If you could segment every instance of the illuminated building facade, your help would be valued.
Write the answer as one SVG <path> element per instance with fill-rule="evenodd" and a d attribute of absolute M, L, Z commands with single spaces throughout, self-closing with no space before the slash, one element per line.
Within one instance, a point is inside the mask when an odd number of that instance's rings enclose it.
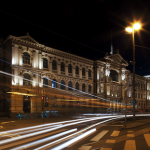
<path fill-rule="evenodd" d="M 8 70 L 2 69 L 0 70 L 10 73 L 12 78 L 8 75 L 11 82 L 5 93 L 7 93 L 6 99 L 10 98 L 10 110 L 11 114 L 26 113 L 33 113 L 37 114 L 43 111 L 60 111 L 64 113 L 77 112 L 97 112 L 105 110 L 116 111 L 120 111 L 124 109 L 121 103 L 125 103 L 126 97 L 128 105 L 132 100 L 132 86 L 130 86 L 132 83 L 132 75 L 129 70 L 125 70 L 128 64 L 122 57 L 119 52 L 113 55 L 106 56 L 102 59 L 95 61 L 78 56 L 52 48 L 48 47 L 44 45 L 40 44 L 28 35 L 20 37 L 10 36 L 3 42 L 3 54 L 5 55 L 2 59 L 8 62 L 12 63 L 11 69 L 9 68 Z M 138 86 L 136 93 L 137 107 L 142 108 L 146 108 L 147 100 L 150 99 L 150 82 L 147 78 L 137 75 L 136 76 L 136 81 Z M 96 99 L 96 96 L 100 97 L 104 99 L 110 100 L 106 107 L 101 109 L 100 105 L 101 101 L 104 105 L 105 100 Z M 99 106 L 95 110 L 95 105 Z M 5 62 L 1 61 L 4 64 L 8 64 Z"/>

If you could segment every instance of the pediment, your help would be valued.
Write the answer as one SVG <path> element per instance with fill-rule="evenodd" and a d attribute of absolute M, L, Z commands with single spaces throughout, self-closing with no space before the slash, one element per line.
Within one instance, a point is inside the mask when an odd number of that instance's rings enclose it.
<path fill-rule="evenodd" d="M 22 36 L 17 38 L 23 40 L 33 43 L 38 44 L 40 44 L 38 42 L 28 35 L 26 36 Z"/>
<path fill-rule="evenodd" d="M 108 59 L 109 57 L 112 61 L 121 65 L 122 64 L 126 64 L 124 65 L 128 66 L 127 60 L 126 62 L 120 54 L 115 54 L 113 55 L 107 56 Z"/>

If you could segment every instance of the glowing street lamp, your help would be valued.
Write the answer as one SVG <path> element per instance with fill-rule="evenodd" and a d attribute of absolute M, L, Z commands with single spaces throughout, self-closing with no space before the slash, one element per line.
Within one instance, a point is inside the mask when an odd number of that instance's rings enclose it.
<path fill-rule="evenodd" d="M 139 30 L 141 27 L 142 26 L 138 23 L 135 23 L 135 25 L 134 23 L 132 27 L 127 27 L 125 30 L 130 33 L 132 33 L 132 37 L 133 49 L 133 121 L 135 121 L 135 47 L 134 36 L 134 32 L 135 30 Z"/>

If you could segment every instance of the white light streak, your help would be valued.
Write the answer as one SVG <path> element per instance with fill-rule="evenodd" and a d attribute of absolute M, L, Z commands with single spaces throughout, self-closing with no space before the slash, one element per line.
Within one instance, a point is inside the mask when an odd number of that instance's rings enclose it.
<path fill-rule="evenodd" d="M 60 150 L 66 147 L 79 140 L 92 133 L 96 131 L 96 128 L 95 128 L 93 129 L 92 129 L 86 132 L 75 138 L 72 138 L 74 139 L 67 141 L 69 142 L 64 143 L 61 145 L 57 147 L 52 149 L 53 150 Z"/>
<path fill-rule="evenodd" d="M 42 139 L 31 143 L 26 144 L 22 146 L 12 149 L 13 150 L 20 150 L 28 148 L 32 146 L 34 146 L 38 144 L 40 144 L 47 141 L 54 139 L 69 133 L 77 131 L 77 128 L 76 128 L 74 129 L 73 129 L 60 133 L 53 136 L 51 136 L 47 138 Z"/>

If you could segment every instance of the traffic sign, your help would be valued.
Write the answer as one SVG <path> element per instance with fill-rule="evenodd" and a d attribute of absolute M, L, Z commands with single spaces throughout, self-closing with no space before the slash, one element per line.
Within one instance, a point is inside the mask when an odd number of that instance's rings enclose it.
<path fill-rule="evenodd" d="M 137 105 L 137 102 L 135 98 L 135 105 Z M 131 102 L 133 106 L 133 99 Z"/>

